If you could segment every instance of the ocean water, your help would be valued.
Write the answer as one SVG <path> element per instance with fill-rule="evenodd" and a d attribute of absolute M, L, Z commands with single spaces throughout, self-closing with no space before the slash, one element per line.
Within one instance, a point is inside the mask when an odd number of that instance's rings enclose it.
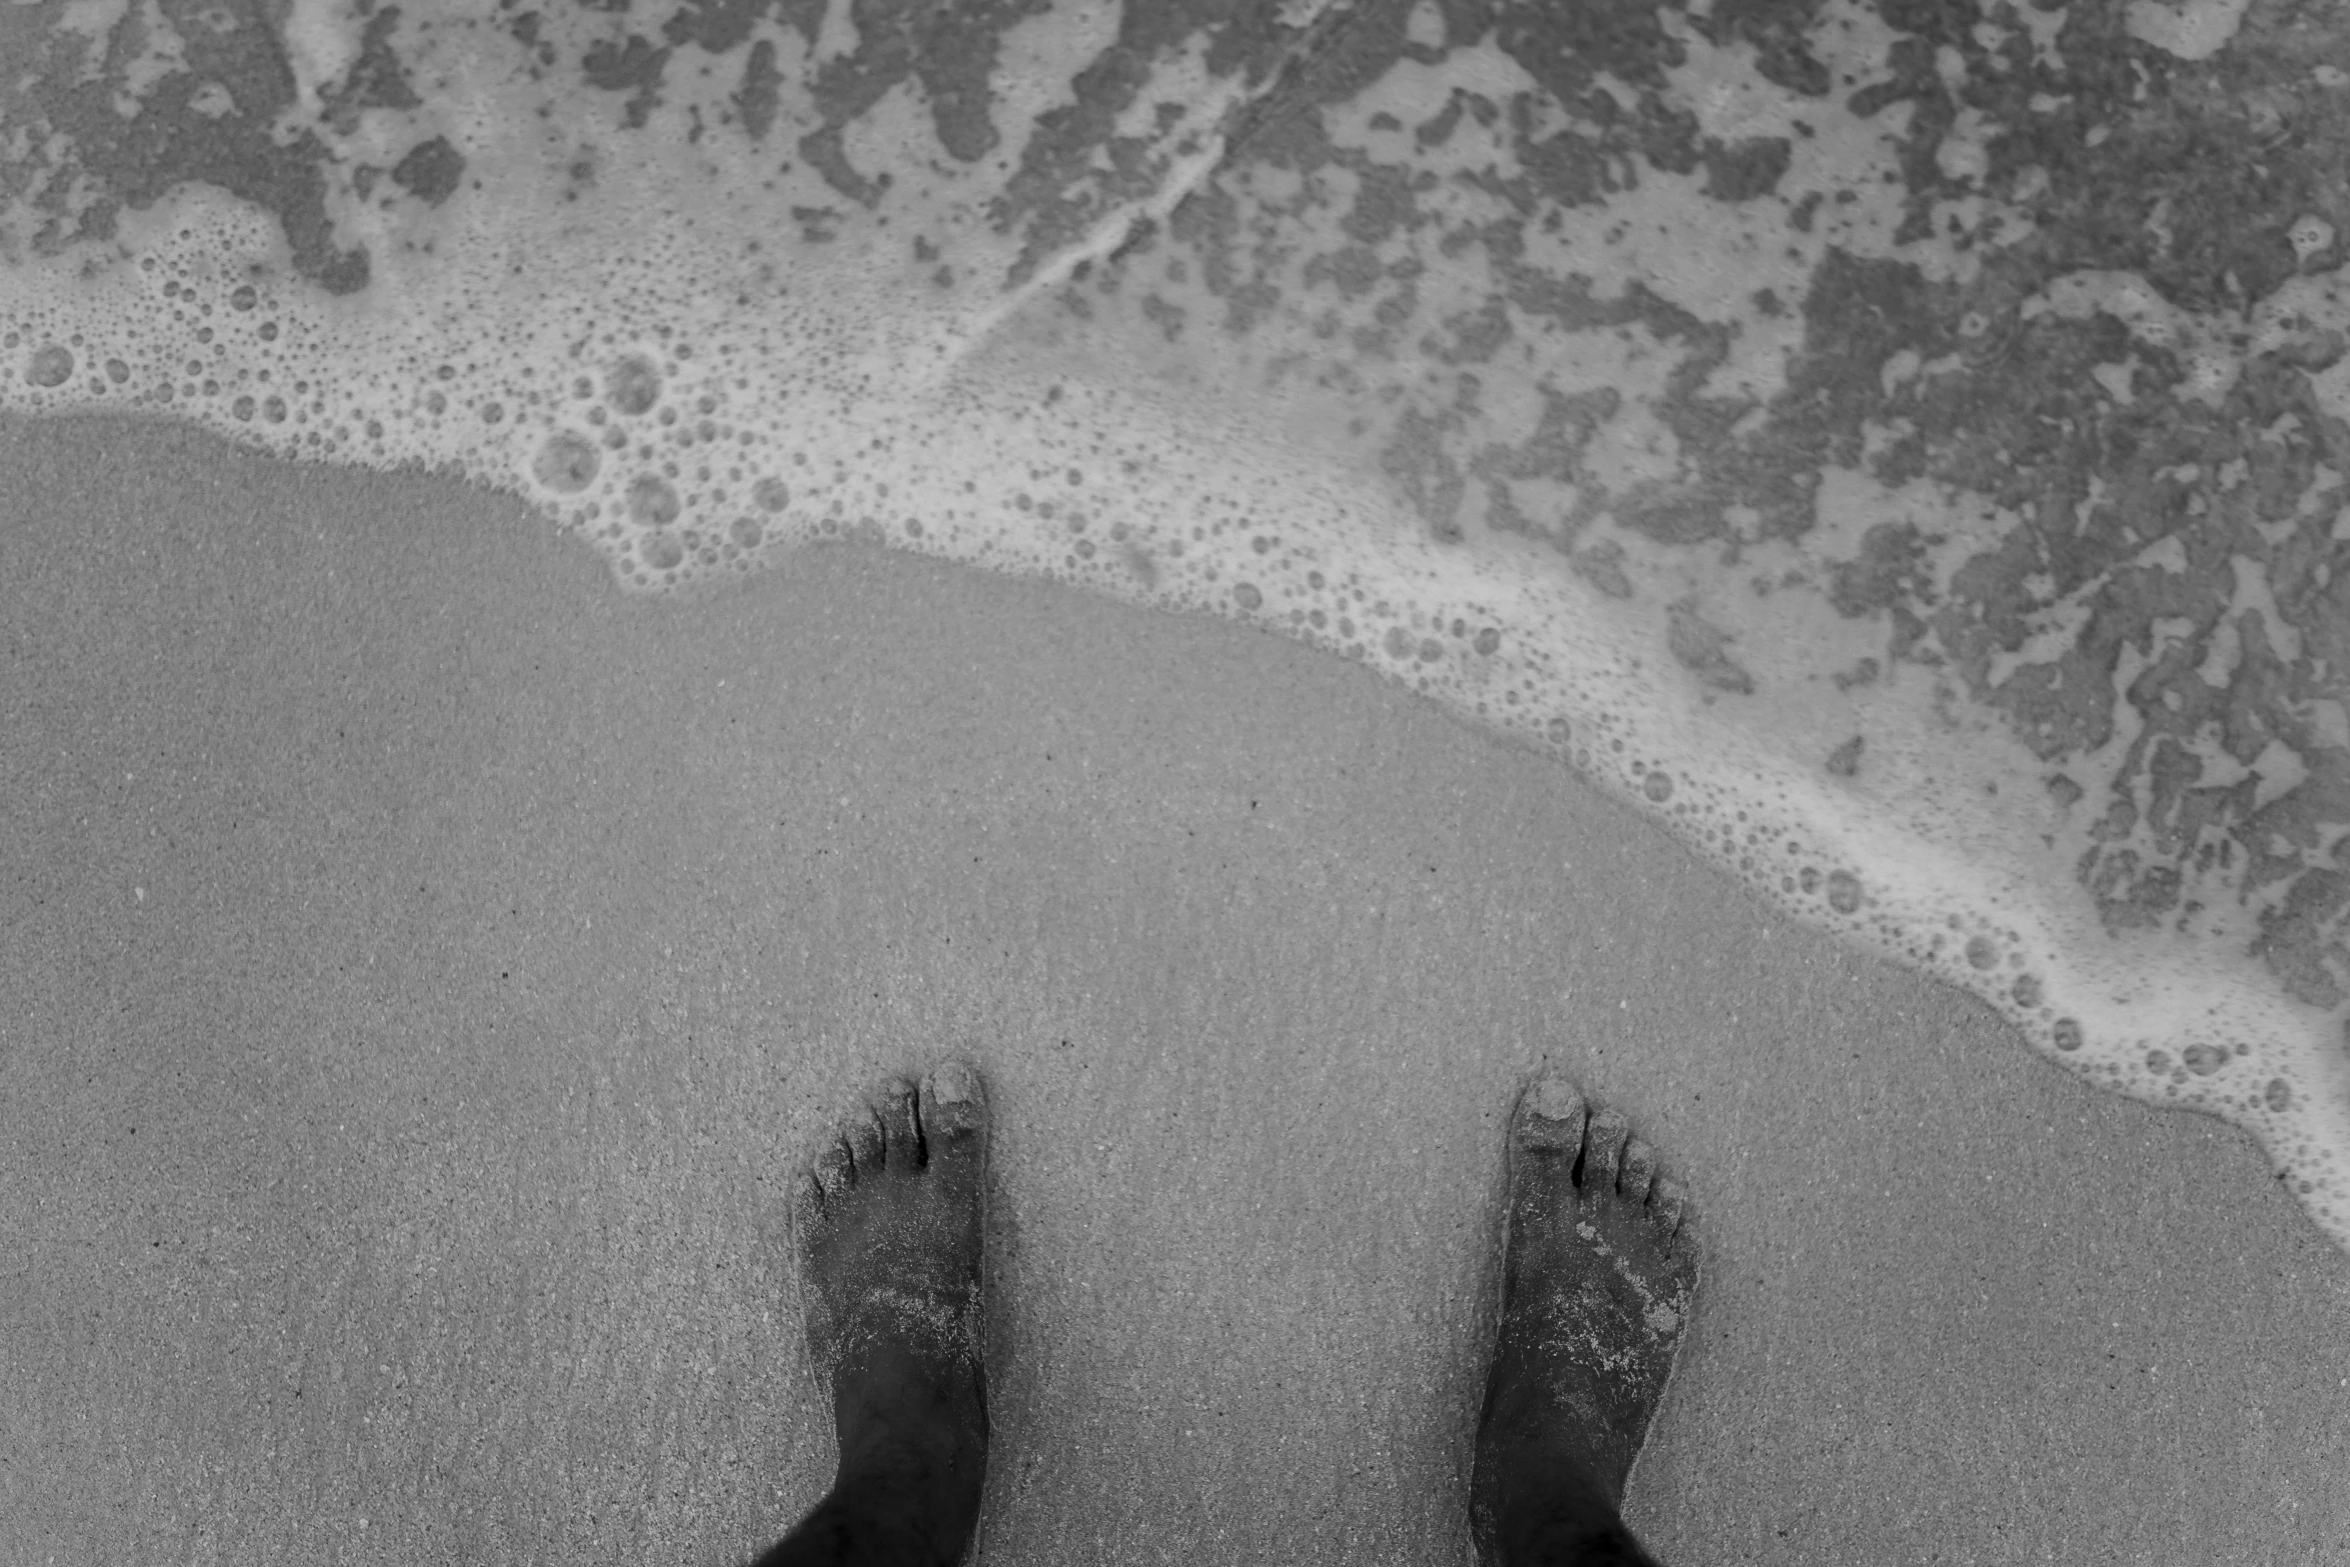
<path fill-rule="evenodd" d="M 0 410 L 163 415 L 297 461 L 446 467 L 525 498 L 632 592 L 668 595 L 686 616 L 706 583 L 780 569 L 813 542 L 852 538 L 1270 629 L 1366 664 L 1615 791 L 1785 910 L 1981 995 L 2049 1057 L 2109 1090 L 2218 1114 L 2253 1131 L 2316 1223 L 2350 1245 L 2350 257 L 2350 22 L 2330 7 L 2223 0 L 1583 0 L 1129 0 L 590 0 L 586 4 L 29 0 L 0 14 Z"/>

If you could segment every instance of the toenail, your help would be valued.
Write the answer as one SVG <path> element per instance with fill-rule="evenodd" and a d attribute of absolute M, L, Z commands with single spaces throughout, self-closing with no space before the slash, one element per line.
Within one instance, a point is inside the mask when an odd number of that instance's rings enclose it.
<path fill-rule="evenodd" d="M 951 1061 L 941 1065 L 931 1075 L 931 1086 L 934 1098 L 944 1104 L 961 1104 L 975 1098 L 977 1086 L 976 1075 L 967 1065 L 958 1061 Z"/>
<path fill-rule="evenodd" d="M 1535 1082 L 1527 1104 L 1531 1113 L 1550 1121 L 1567 1121 L 1584 1111 L 1584 1100 L 1573 1084 L 1561 1077 L 1545 1077 Z"/>

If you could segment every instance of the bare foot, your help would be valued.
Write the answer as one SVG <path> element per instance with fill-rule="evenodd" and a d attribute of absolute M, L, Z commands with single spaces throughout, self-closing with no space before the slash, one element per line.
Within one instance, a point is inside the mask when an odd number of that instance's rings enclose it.
<path fill-rule="evenodd" d="M 1552 1075 L 1529 1084 L 1512 1113 L 1508 1154 L 1509 1181 L 1501 1320 L 1478 1438 L 1471 1518 L 1478 1548 L 1487 1562 L 1647 1560 L 1616 1517 L 1627 1477 L 1662 1397 L 1693 1301 L 1695 1250 L 1682 1230 L 1684 1198 L 1677 1184 L 1657 1176 L 1654 1154 L 1613 1110 L 1592 1111 L 1572 1083 Z"/>
<path fill-rule="evenodd" d="M 892 1541 L 890 1559 L 954 1561 L 976 1525 L 987 1437 L 982 1345 L 982 1229 L 988 1121 L 982 1080 L 966 1062 L 939 1065 L 920 1086 L 893 1078 L 845 1119 L 803 1183 L 795 1216 L 810 1359 L 833 1393 L 841 1463 L 832 1493 L 794 1534 L 762 1561 L 831 1560 L 813 1550 L 817 1534 L 834 1543 Z"/>

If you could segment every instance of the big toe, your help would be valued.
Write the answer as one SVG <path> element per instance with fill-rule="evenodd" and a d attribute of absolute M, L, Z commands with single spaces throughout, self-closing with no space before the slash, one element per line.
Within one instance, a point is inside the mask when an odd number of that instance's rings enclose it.
<path fill-rule="evenodd" d="M 919 1092 L 919 1117 L 932 1159 L 975 1160 L 983 1154 L 988 1121 L 988 1111 L 983 1082 L 976 1068 L 957 1058 L 939 1064 L 925 1077 Z"/>
<path fill-rule="evenodd" d="M 1579 1089 L 1564 1076 L 1548 1075 L 1532 1081 L 1520 1097 L 1513 1120 L 1514 1139 L 1520 1148 L 1539 1153 L 1563 1153 L 1571 1156 L 1582 1144 L 1587 1104 Z"/>

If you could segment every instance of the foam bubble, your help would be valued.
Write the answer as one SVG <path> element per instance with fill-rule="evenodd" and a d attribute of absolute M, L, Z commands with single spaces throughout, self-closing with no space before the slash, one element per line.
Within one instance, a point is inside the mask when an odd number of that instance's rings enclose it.
<path fill-rule="evenodd" d="M 656 532 L 676 521 L 682 511 L 682 504 L 674 487 L 659 475 L 641 474 L 630 482 L 627 492 L 627 506 L 631 521 L 643 529 Z"/>
<path fill-rule="evenodd" d="M 822 540 L 861 539 L 1166 607 L 1241 617 L 1359 662 L 1582 770 L 1789 912 L 1973 991 L 2055 1059 L 2106 1088 L 2225 1115 L 2258 1134 L 2313 1218 L 2350 1240 L 2349 694 L 2343 688 L 2350 300 L 2330 231 L 2257 202 L 2243 160 L 2295 158 L 2221 64 L 2083 13 L 1981 25 L 1979 62 L 1833 0 L 1798 35 L 1664 9 L 1567 48 L 1553 7 L 1509 7 L 1483 36 L 1351 34 L 1344 82 L 1285 66 L 1319 57 L 1341 14 L 1301 9 L 1252 32 L 1165 27 L 1132 47 L 1093 27 L 1028 26 L 1001 47 L 930 62 L 857 38 L 821 66 L 783 22 L 690 40 L 627 87 L 586 66 L 626 34 L 617 13 L 545 11 L 527 44 L 480 7 L 302 8 L 300 48 L 257 26 L 235 41 L 276 61 L 237 110 L 300 140 L 299 177 L 262 190 L 191 137 L 182 181 L 156 196 L 112 117 L 163 112 L 155 76 L 48 60 L 0 110 L 0 408 L 163 412 L 280 456 L 380 466 L 439 463 L 527 497 L 637 590 L 678 595 Z M 2160 176 L 2162 245 L 2123 246 L 2095 221 L 2109 191 Z M 2170 48 L 2131 105 L 2071 64 Z M 2101 134 L 2040 133 L 2075 104 Z M 2031 90 L 1996 60 L 2033 59 Z"/>
<path fill-rule="evenodd" d="M 625 416 L 638 416 L 653 410 L 659 401 L 662 383 L 660 373 L 650 361 L 639 355 L 627 355 L 616 361 L 606 374 L 604 398 L 613 411 Z"/>
<path fill-rule="evenodd" d="M 551 435 L 542 443 L 532 469 L 534 478 L 547 490 L 566 495 L 581 493 L 592 484 L 601 465 L 601 458 L 596 448 L 581 436 L 566 431 Z"/>
<path fill-rule="evenodd" d="M 51 342 L 42 346 L 31 355 L 25 370 L 25 379 L 36 388 L 56 388 L 65 385 L 73 373 L 75 361 L 71 350 Z"/>

